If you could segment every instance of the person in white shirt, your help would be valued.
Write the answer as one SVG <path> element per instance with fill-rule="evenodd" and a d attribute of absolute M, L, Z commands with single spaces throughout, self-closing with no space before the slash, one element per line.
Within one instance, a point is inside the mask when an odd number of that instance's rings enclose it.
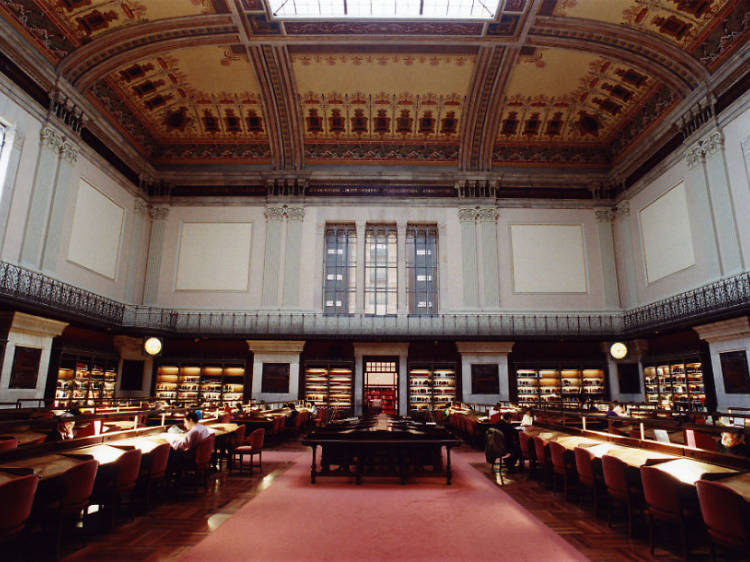
<path fill-rule="evenodd" d="M 531 408 L 525 408 L 522 419 L 520 424 L 521 428 L 525 429 L 525 428 L 533 426 L 534 421 L 532 412 Z"/>
<path fill-rule="evenodd" d="M 187 432 L 169 440 L 171 446 L 175 451 L 189 452 L 195 449 L 198 444 L 211 435 L 211 431 L 205 426 L 199 423 L 198 415 L 192 411 L 185 414 L 184 421 Z"/>

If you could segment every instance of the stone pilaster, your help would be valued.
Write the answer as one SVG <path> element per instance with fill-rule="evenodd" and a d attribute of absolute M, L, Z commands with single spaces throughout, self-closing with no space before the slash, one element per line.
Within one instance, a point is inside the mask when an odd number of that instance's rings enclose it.
<path fill-rule="evenodd" d="M 615 257 L 613 227 L 612 223 L 615 217 L 616 211 L 608 208 L 595 209 L 595 214 L 597 222 L 604 287 L 605 305 L 609 308 L 618 308 L 620 304 L 617 279 L 617 271 L 615 263 Z"/>
<path fill-rule="evenodd" d="M 477 248 L 476 225 L 477 210 L 472 208 L 459 208 L 458 215 L 461 231 L 462 253 L 463 291 L 463 306 L 466 308 L 478 308 L 479 304 L 478 294 L 477 263 Z"/>
<path fill-rule="evenodd" d="M 263 283 L 262 302 L 264 307 L 278 307 L 280 303 L 279 284 L 281 269 L 282 227 L 285 215 L 285 207 L 267 207 L 265 211 L 266 223 L 266 237 L 263 276 Z"/>
<path fill-rule="evenodd" d="M 153 305 L 157 303 L 163 250 L 166 231 L 166 223 L 169 213 L 169 207 L 152 207 L 149 211 L 151 222 L 151 228 L 143 300 L 145 305 Z"/>
<path fill-rule="evenodd" d="M 364 294 L 365 276 L 365 248 L 366 224 L 363 220 L 356 223 L 357 247 L 356 249 L 357 255 L 355 298 L 356 306 L 356 310 L 351 312 L 363 313 L 365 309 L 365 298 Z"/>
<path fill-rule="evenodd" d="M 295 307 L 299 306 L 299 289 L 302 235 L 302 231 L 304 216 L 304 207 L 294 208 L 291 207 L 286 209 L 287 224 L 287 229 L 285 255 L 285 260 L 284 289 L 282 302 L 284 306 Z"/>
<path fill-rule="evenodd" d="M 139 293 L 137 280 L 141 277 L 137 274 L 142 271 L 142 265 L 140 262 L 140 250 L 144 240 L 144 223 L 148 209 L 147 204 L 143 199 L 136 199 L 133 208 L 129 214 L 131 236 L 128 248 L 128 260 L 127 275 L 125 287 L 125 298 L 127 302 L 135 304 L 139 302 L 138 293 Z"/>
<path fill-rule="evenodd" d="M 78 159 L 79 149 L 77 145 L 69 140 L 65 140 L 60 147 L 60 157 L 52 199 L 50 214 L 43 251 L 42 269 L 53 276 L 56 272 L 60 250 L 60 240 L 65 219 L 70 211 L 70 203 L 74 198 L 76 183 L 78 176 L 75 168 Z"/>
<path fill-rule="evenodd" d="M 402 221 L 397 223 L 397 276 L 397 311 L 400 315 L 408 313 L 407 276 L 406 267 L 406 243 L 407 223 Z"/>
<path fill-rule="evenodd" d="M 24 137 L 17 129 L 7 133 L 6 142 L 12 142 L 4 184 L 2 186 L 2 194 L 0 197 L 0 252 L 2 252 L 7 228 L 10 209 L 13 194 L 15 187 L 17 174 L 24 142 Z"/>
<path fill-rule="evenodd" d="M 44 126 L 40 134 L 40 146 L 37 159 L 21 249 L 20 261 L 22 265 L 35 269 L 39 269 L 41 265 L 42 253 L 49 220 L 50 208 L 60 160 L 60 154 L 64 141 L 64 136 L 50 126 Z"/>
<path fill-rule="evenodd" d="M 633 238 L 632 221 L 630 214 L 630 201 L 622 201 L 613 209 L 614 243 L 617 249 L 615 256 L 616 270 L 618 274 L 619 298 L 622 307 L 631 308 L 637 305 L 637 279 L 635 271 L 635 254 Z"/>
<path fill-rule="evenodd" d="M 499 212 L 497 208 L 482 208 L 477 211 L 478 229 L 478 234 L 481 238 L 483 293 L 482 308 L 500 308 L 499 265 L 497 231 Z"/>

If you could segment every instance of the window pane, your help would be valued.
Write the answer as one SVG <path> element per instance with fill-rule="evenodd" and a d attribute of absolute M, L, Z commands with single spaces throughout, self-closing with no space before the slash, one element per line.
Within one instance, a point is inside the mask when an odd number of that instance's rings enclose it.
<path fill-rule="evenodd" d="M 407 229 L 406 249 L 407 253 L 407 283 L 409 314 L 437 314 L 437 300 L 438 296 L 437 279 L 437 229 L 435 225 L 410 225 Z"/>
<path fill-rule="evenodd" d="M 329 225 L 326 230 L 325 237 L 326 246 L 323 282 L 323 295 L 324 313 L 331 314 L 347 314 L 354 310 L 356 282 L 356 230 L 354 225 Z"/>

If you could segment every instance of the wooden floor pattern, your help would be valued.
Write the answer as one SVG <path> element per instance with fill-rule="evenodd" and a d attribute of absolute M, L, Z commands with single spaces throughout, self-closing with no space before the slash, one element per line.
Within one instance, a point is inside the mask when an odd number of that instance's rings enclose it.
<path fill-rule="evenodd" d="M 594 516 L 590 500 L 580 508 L 576 498 L 571 494 L 571 501 L 564 501 L 561 492 L 554 492 L 535 480 L 528 480 L 527 472 L 522 471 L 512 474 L 504 474 L 504 484 L 502 490 L 549 528 L 562 537 L 591 560 L 600 561 L 643 561 L 682 560 L 676 538 L 669 537 L 663 541 L 658 541 L 654 556 L 651 556 L 648 541 L 648 529 L 644 522 L 637 523 L 634 518 L 634 538 L 628 539 L 625 524 L 622 515 L 614 520 L 613 528 L 609 527 L 606 518 L 606 508 L 600 505 L 598 518 Z M 710 560 L 710 553 L 707 546 L 697 546 L 690 551 L 689 560 Z M 500 487 L 499 476 L 485 463 L 472 465 Z M 717 559 L 722 560 L 721 555 Z"/>
<path fill-rule="evenodd" d="M 211 477 L 208 493 L 201 491 L 197 493 L 184 492 L 176 496 L 169 496 L 142 515 L 137 512 L 134 521 L 122 523 L 113 531 L 95 534 L 84 548 L 70 552 L 62 559 L 66 562 L 91 561 L 139 561 L 158 562 L 175 560 L 200 541 L 287 470 L 292 463 L 272 463 L 264 461 L 262 475 L 256 469 L 251 477 L 246 470 L 241 476 L 235 471 L 230 477 L 225 470 Z"/>

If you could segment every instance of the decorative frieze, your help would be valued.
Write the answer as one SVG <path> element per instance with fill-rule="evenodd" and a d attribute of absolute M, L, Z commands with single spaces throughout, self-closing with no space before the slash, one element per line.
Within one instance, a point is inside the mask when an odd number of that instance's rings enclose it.
<path fill-rule="evenodd" d="M 476 214 L 478 222 L 497 222 L 499 217 L 499 213 L 498 209 L 494 208 L 484 208 L 478 209 Z"/>
<path fill-rule="evenodd" d="M 79 153 L 79 149 L 77 145 L 68 141 L 64 141 L 60 149 L 60 154 L 62 159 L 74 165 L 77 161 Z"/>
<path fill-rule="evenodd" d="M 710 133 L 707 137 L 703 139 L 703 145 L 706 154 L 711 155 L 715 154 L 721 150 L 724 144 L 724 139 L 723 134 L 717 130 Z"/>
<path fill-rule="evenodd" d="M 264 212 L 267 221 L 271 222 L 276 221 L 280 222 L 284 220 L 286 213 L 285 207 L 267 207 Z"/>
<path fill-rule="evenodd" d="M 622 201 L 610 211 L 613 213 L 613 219 L 617 220 L 618 219 L 622 219 L 622 217 L 629 216 L 630 212 L 630 201 Z"/>
<path fill-rule="evenodd" d="M 721 151 L 724 144 L 724 138 L 722 132 L 717 129 L 715 129 L 694 143 L 685 153 L 686 160 L 689 168 L 693 168 L 699 164 L 705 162 L 706 156 L 711 156 Z"/>
<path fill-rule="evenodd" d="M 54 151 L 59 151 L 63 145 L 64 139 L 62 135 L 50 127 L 43 127 L 40 134 L 41 145 L 49 148 Z"/>
<path fill-rule="evenodd" d="M 458 214 L 459 222 L 464 223 L 475 222 L 476 218 L 476 213 L 477 213 L 476 209 L 470 208 L 458 208 Z"/>
<path fill-rule="evenodd" d="M 145 215 L 148 208 L 148 204 L 144 200 L 140 199 L 135 199 L 134 204 L 133 211 L 135 215 L 141 216 Z"/>
<path fill-rule="evenodd" d="M 617 214 L 617 208 L 599 208 L 595 210 L 595 216 L 598 223 L 607 223 L 612 222 L 615 218 Z"/>
<path fill-rule="evenodd" d="M 280 222 L 286 220 L 298 222 L 302 222 L 304 218 L 304 208 L 300 207 L 289 207 L 285 205 L 279 207 L 266 207 L 265 212 L 266 221 L 271 221 Z"/>
<path fill-rule="evenodd" d="M 692 169 L 699 165 L 703 162 L 705 158 L 705 154 L 701 145 L 700 141 L 691 146 L 685 153 L 686 163 L 687 161 L 688 168 Z"/>
<path fill-rule="evenodd" d="M 287 217 L 289 221 L 293 221 L 302 222 L 304 218 L 304 208 L 287 208 L 286 213 L 287 211 Z"/>
<path fill-rule="evenodd" d="M 458 209 L 458 214 L 459 222 L 463 223 L 480 222 L 497 222 L 499 215 L 499 210 L 496 208 L 480 208 L 462 208 Z"/>

